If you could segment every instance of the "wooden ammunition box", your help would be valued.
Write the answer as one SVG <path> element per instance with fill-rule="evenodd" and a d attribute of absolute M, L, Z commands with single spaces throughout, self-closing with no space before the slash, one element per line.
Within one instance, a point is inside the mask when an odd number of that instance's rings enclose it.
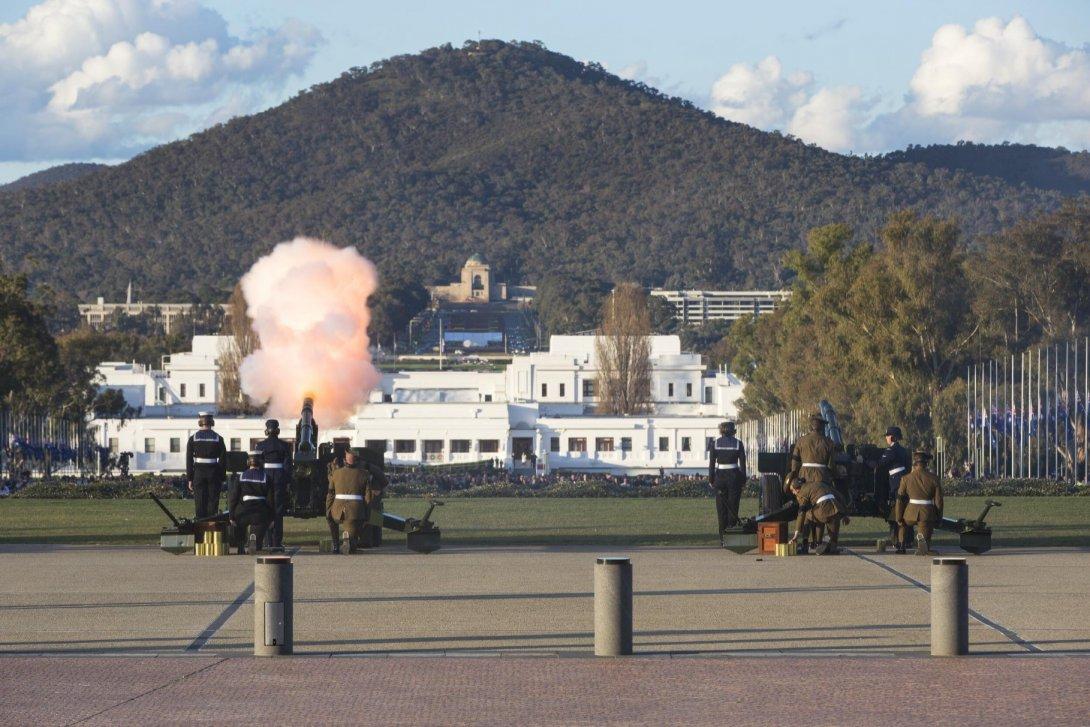
<path fill-rule="evenodd" d="M 781 544 L 787 542 L 787 523 L 783 522 L 758 523 L 758 549 L 760 554 L 775 554 L 777 544 Z"/>

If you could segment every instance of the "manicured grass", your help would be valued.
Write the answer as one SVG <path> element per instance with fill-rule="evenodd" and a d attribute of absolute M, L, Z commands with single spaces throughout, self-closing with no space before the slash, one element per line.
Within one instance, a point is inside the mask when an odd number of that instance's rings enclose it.
<path fill-rule="evenodd" d="M 471 498 L 447 500 L 433 517 L 443 531 L 443 543 L 486 545 L 708 545 L 715 542 L 715 505 L 711 499 L 677 498 L 541 498 Z M 156 543 L 159 529 L 169 523 L 151 500 L 45 500 L 9 499 L 0 501 L 0 543 Z M 998 546 L 1057 546 L 1090 545 L 1090 497 L 1009 497 L 987 517 L 995 530 L 994 543 Z M 310 545 L 329 535 L 323 518 L 307 520 L 288 519 L 286 526 L 288 544 Z M 870 518 L 856 518 L 843 532 L 843 543 L 870 544 L 887 533 L 883 522 Z M 983 506 L 984 497 L 947 498 L 947 516 L 975 518 Z M 426 504 L 419 498 L 388 498 L 386 510 L 405 516 L 422 516 Z M 167 504 L 178 515 L 192 514 L 193 501 L 171 501 Z M 756 500 L 743 500 L 743 516 L 755 513 Z M 938 544 L 957 542 L 954 536 L 940 532 Z M 391 541 L 403 540 L 402 534 L 387 531 L 385 537 Z"/>

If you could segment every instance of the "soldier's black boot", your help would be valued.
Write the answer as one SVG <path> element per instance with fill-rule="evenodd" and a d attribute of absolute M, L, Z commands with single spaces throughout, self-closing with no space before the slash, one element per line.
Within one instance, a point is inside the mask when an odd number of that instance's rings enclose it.
<path fill-rule="evenodd" d="M 807 541 L 802 541 L 798 546 L 796 550 L 796 555 L 804 555 L 809 554 L 809 547 Z"/>
<path fill-rule="evenodd" d="M 353 540 L 346 529 L 342 534 L 342 545 L 337 551 L 344 554 L 354 554 L 355 550 Z"/>
<path fill-rule="evenodd" d="M 256 533 L 251 532 L 248 539 L 247 544 L 247 549 L 246 551 L 247 555 L 256 555 L 258 550 L 257 536 Z"/>
<path fill-rule="evenodd" d="M 896 544 L 896 548 L 895 552 L 898 554 L 906 554 L 907 550 L 905 543 L 898 541 Z"/>

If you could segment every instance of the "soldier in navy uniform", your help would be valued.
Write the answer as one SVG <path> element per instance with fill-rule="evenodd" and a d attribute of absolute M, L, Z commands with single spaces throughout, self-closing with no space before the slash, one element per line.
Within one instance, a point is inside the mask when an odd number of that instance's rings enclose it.
<path fill-rule="evenodd" d="M 875 500 L 879 507 L 886 506 L 888 513 L 887 518 L 890 530 L 890 540 L 896 543 L 896 552 L 903 555 L 906 551 L 906 545 L 899 536 L 898 527 L 894 514 L 897 495 L 902 477 L 912 469 L 912 455 L 900 442 L 903 437 L 901 429 L 896 426 L 890 426 L 886 431 L 887 448 L 883 452 L 875 470 Z"/>
<path fill-rule="evenodd" d="M 280 430 L 278 419 L 268 419 L 265 424 L 266 438 L 257 444 L 256 448 L 262 455 L 266 478 L 273 496 L 274 507 L 273 520 L 269 529 L 269 540 L 270 550 L 277 552 L 283 550 L 283 521 L 287 498 L 287 489 L 292 477 L 292 449 L 290 445 L 279 438 Z"/>
<path fill-rule="evenodd" d="M 235 526 L 236 542 L 239 554 L 246 552 L 252 555 L 263 549 L 267 530 L 273 519 L 276 505 L 274 492 L 267 478 L 266 471 L 262 465 L 262 452 L 253 449 L 248 455 L 247 470 L 240 475 L 237 487 L 232 489 L 229 500 L 229 508 L 231 523 Z"/>
<path fill-rule="evenodd" d="M 736 428 L 734 422 L 725 422 L 719 425 L 720 436 L 713 442 L 709 450 L 709 484 L 716 492 L 716 507 L 721 546 L 723 543 L 723 536 L 726 529 L 737 526 L 739 519 L 739 507 L 742 489 L 746 479 L 746 457 L 743 443 L 735 437 Z"/>
<path fill-rule="evenodd" d="M 199 430 L 188 439 L 186 450 L 186 465 L 188 488 L 194 497 L 196 518 L 201 518 L 215 514 L 218 510 L 221 489 L 226 479 L 226 449 L 223 438 L 213 430 L 214 418 L 210 412 L 200 412 L 198 416 Z"/>

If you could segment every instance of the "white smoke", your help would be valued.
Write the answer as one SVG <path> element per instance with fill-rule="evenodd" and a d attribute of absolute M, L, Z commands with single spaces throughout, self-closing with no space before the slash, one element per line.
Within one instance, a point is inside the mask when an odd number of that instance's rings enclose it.
<path fill-rule="evenodd" d="M 377 288 L 378 278 L 375 266 L 354 248 L 338 248 L 322 240 L 301 237 L 277 245 L 270 254 L 258 260 L 240 282 L 260 347 L 239 366 L 243 392 L 255 402 L 269 401 L 268 415 L 281 418 L 297 418 L 305 396 L 314 398 L 315 419 L 324 427 L 343 425 L 368 398 L 369 392 L 379 383 L 380 375 L 372 363 L 367 332 L 370 316 L 367 299 Z"/>

